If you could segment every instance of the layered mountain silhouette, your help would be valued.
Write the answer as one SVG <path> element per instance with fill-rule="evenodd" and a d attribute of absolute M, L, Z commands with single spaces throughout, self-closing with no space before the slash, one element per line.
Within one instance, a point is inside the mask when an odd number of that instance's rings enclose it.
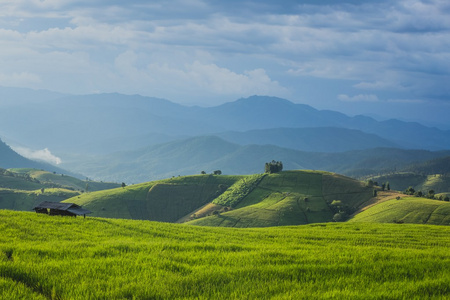
<path fill-rule="evenodd" d="M 334 111 L 322 110 L 276 97 L 254 96 L 212 107 L 183 106 L 167 100 L 136 95 L 101 94 L 70 96 L 40 91 L 36 92 L 37 101 L 33 101 L 33 91 L 19 89 L 20 95 L 15 97 L 12 90 L 2 96 L 15 101 L 0 101 L 0 136 L 32 149 L 48 148 L 63 160 L 63 166 L 90 176 L 116 173 L 116 178 L 133 173 L 142 175 L 125 176 L 134 180 L 151 179 L 212 170 L 221 168 L 231 173 L 242 174 L 258 172 L 264 163 L 273 159 L 282 160 L 288 168 L 327 168 L 331 171 L 343 170 L 348 161 L 337 157 L 357 156 L 354 151 L 371 154 L 361 166 L 352 164 L 352 168 L 371 169 L 369 159 L 380 165 L 391 159 L 382 158 L 381 162 L 376 157 L 388 150 L 367 150 L 376 148 L 420 149 L 425 151 L 428 160 L 442 155 L 431 151 L 450 149 L 450 132 L 425 126 L 418 123 L 390 120 L 381 122 L 366 116 L 350 116 Z M 399 165 L 403 158 L 400 154 L 400 160 L 393 160 L 394 165 Z M 321 158 L 316 161 L 310 158 L 313 154 Z M 330 165 L 325 163 L 330 156 Z M 387 156 L 396 157 L 395 153 Z"/>
<path fill-rule="evenodd" d="M 264 164 L 274 159 L 282 161 L 285 170 L 302 169 L 325 170 L 356 177 L 400 170 L 412 163 L 425 161 L 449 155 L 450 151 L 442 151 L 436 152 L 425 150 L 411 150 L 391 148 L 377 148 L 333 153 L 307 152 L 270 145 L 240 145 L 228 142 L 215 136 L 200 136 L 151 146 L 137 150 L 113 153 L 108 155 L 96 156 L 81 162 L 65 163 L 66 168 L 97 178 L 108 181 L 124 181 L 132 183 L 136 183 L 182 175 L 200 174 L 202 170 L 209 174 L 218 169 L 224 174 L 237 174 L 244 175 L 264 172 Z"/>

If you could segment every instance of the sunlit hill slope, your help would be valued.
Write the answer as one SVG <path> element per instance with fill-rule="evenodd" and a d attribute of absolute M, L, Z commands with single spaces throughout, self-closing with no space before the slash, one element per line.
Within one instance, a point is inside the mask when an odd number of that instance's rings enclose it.
<path fill-rule="evenodd" d="M 90 181 L 84 181 L 74 177 L 62 174 L 58 174 L 36 169 L 4 169 L 0 168 L 0 209 L 21 210 L 28 211 L 41 202 L 46 201 L 59 202 L 68 198 L 76 196 L 80 194 L 86 190 L 91 191 L 95 191 L 114 188 L 120 186 L 118 183 L 110 183 Z"/>
<path fill-rule="evenodd" d="M 243 227 L 256 227 L 305 224 L 331 221 L 338 210 L 345 209 L 351 211 L 372 197 L 373 190 L 361 182 L 342 176 L 327 172 L 311 171 L 286 171 L 278 173 L 235 176 L 215 175 L 202 175 L 178 177 L 119 188 L 80 195 L 65 201 L 76 203 L 93 212 L 92 216 L 150 220 L 169 222 L 183 222 L 190 221 L 194 224 L 203 225 Z M 339 207 L 333 204 L 334 200 L 339 203 Z"/>

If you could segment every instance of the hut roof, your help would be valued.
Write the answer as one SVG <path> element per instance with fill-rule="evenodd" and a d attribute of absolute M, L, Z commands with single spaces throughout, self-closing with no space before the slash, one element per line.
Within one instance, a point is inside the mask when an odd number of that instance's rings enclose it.
<path fill-rule="evenodd" d="M 50 209 L 63 211 L 67 211 L 77 215 L 82 215 L 91 213 L 91 211 L 82 208 L 78 205 L 73 203 L 63 203 L 55 202 L 43 201 L 38 205 L 33 208 L 34 210 L 39 209 Z"/>

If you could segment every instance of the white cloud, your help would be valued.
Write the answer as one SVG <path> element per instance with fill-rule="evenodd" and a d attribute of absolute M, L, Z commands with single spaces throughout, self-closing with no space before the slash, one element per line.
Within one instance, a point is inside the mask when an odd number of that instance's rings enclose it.
<path fill-rule="evenodd" d="M 60 158 L 52 154 L 48 148 L 47 148 L 40 150 L 33 150 L 23 147 L 15 147 L 12 149 L 21 155 L 29 159 L 43 161 L 49 163 L 58 165 L 62 162 Z"/>
<path fill-rule="evenodd" d="M 378 102 L 379 100 L 377 96 L 372 94 L 361 94 L 353 96 L 349 96 L 344 94 L 340 94 L 339 96 L 338 94 L 338 99 L 342 101 L 351 102 Z"/>
<path fill-rule="evenodd" d="M 427 101 L 422 99 L 390 99 L 386 101 L 392 103 L 412 104 L 422 104 L 427 103 Z"/>
<path fill-rule="evenodd" d="M 210 62 L 210 54 L 203 52 L 199 52 L 193 55 L 193 59 L 198 58 L 207 61 L 205 62 L 195 60 L 191 62 L 187 62 L 181 65 L 172 63 L 164 57 L 159 57 L 159 62 L 151 62 L 152 58 L 144 53 L 136 53 L 133 51 L 127 51 L 117 56 L 115 60 L 115 74 L 121 78 L 117 80 L 116 88 L 123 88 L 125 92 L 131 92 L 127 90 L 131 82 L 133 87 L 138 88 L 147 88 L 151 90 L 154 96 L 163 96 L 158 93 L 165 93 L 177 98 L 183 97 L 183 94 L 193 94 L 197 95 L 198 99 L 221 96 L 235 96 L 239 97 L 257 94 L 272 95 L 288 95 L 289 91 L 277 82 L 269 77 L 265 70 L 261 68 L 248 70 L 238 73 Z M 120 84 L 120 81 L 127 83 L 128 87 Z M 148 65 L 143 65 L 143 61 L 149 61 Z"/>
<path fill-rule="evenodd" d="M 401 88 L 397 85 L 396 87 L 393 83 L 393 81 L 389 80 L 382 80 L 384 81 L 366 82 L 361 82 L 357 84 L 354 85 L 355 88 L 361 89 L 374 90 L 379 90 L 392 89 Z"/>
<path fill-rule="evenodd" d="M 335 87 L 343 81 L 351 81 L 346 89 L 334 90 L 323 96 L 336 100 L 335 95 L 354 95 L 343 101 L 375 101 L 371 95 L 383 93 L 383 99 L 409 99 L 432 98 L 449 99 L 450 59 L 450 3 L 444 0 L 356 1 L 344 2 L 326 0 L 327 6 L 310 1 L 306 4 L 295 1 L 278 2 L 270 1 L 221 1 L 179 0 L 169 6 L 163 1 L 105 1 L 7 0 L 0 3 L 0 60 L 3 85 L 18 85 L 76 93 L 87 93 L 93 90 L 135 93 L 166 98 L 180 102 L 194 102 L 199 98 L 205 99 L 222 95 L 222 100 L 254 94 L 267 94 L 284 97 L 300 95 L 314 104 L 315 99 L 307 95 L 301 80 L 312 77 L 324 81 L 323 94 L 331 81 Z"/>
<path fill-rule="evenodd" d="M 188 66 L 184 73 L 186 78 L 191 78 L 196 85 L 201 88 L 217 94 L 240 94 L 244 95 L 259 94 L 281 93 L 285 94 L 287 90 L 279 85 L 279 83 L 270 79 L 265 70 L 261 69 L 247 70 L 240 74 L 225 68 L 220 67 L 214 64 L 203 64 L 197 61 Z"/>
<path fill-rule="evenodd" d="M 4 86 L 19 87 L 26 87 L 32 85 L 34 85 L 41 82 L 39 75 L 30 73 L 25 71 L 25 72 L 16 73 L 8 74 L 4 74 L 0 73 L 0 85 Z"/>

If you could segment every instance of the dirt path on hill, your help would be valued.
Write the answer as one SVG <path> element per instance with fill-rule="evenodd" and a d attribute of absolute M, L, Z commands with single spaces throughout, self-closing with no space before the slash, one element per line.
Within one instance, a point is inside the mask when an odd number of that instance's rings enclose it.
<path fill-rule="evenodd" d="M 195 210 L 183 217 L 176 221 L 175 223 L 182 223 L 199 218 L 205 217 L 209 215 L 214 211 L 223 209 L 223 206 L 215 204 L 214 204 L 210 202 Z M 196 217 L 195 219 L 193 216 L 194 214 Z"/>
<path fill-rule="evenodd" d="M 405 197 L 405 194 L 401 193 L 397 191 L 378 191 L 377 193 L 377 197 L 374 197 L 365 202 L 360 205 L 354 213 L 350 215 L 350 218 L 354 217 L 357 214 L 377 204 L 390 200 L 395 199 L 398 197 Z"/>

